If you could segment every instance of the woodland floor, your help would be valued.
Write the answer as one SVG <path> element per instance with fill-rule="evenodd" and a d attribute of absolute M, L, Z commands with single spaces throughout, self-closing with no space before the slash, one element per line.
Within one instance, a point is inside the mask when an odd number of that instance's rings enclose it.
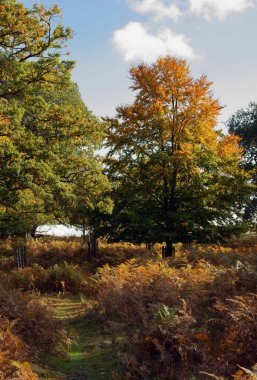
<path fill-rule="evenodd" d="M 48 296 L 47 301 L 53 308 L 56 318 L 62 322 L 65 328 L 74 338 L 76 342 L 72 344 L 66 356 L 56 356 L 45 354 L 39 358 L 39 364 L 35 369 L 38 374 L 43 378 L 50 378 L 68 380 L 107 380 L 111 379 L 112 372 L 118 367 L 117 359 L 117 355 L 110 339 L 107 337 L 101 324 L 96 322 L 87 322 L 84 317 L 86 305 L 84 299 L 82 302 L 78 296 Z"/>

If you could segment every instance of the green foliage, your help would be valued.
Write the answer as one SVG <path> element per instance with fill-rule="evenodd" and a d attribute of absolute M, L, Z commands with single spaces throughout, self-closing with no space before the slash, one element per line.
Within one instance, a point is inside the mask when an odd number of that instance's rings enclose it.
<path fill-rule="evenodd" d="M 211 93 L 211 84 L 204 76 L 196 80 L 192 78 L 189 68 L 185 61 L 169 57 L 159 58 L 153 65 L 142 64 L 131 69 L 132 89 L 135 93 L 135 101 L 130 105 L 117 107 L 117 118 L 108 120 L 107 127 L 107 145 L 109 149 L 108 157 L 106 161 L 110 178 L 114 181 L 114 196 L 115 206 L 113 214 L 106 224 L 106 230 L 112 240 L 143 242 L 166 242 L 170 256 L 173 242 L 206 241 L 212 242 L 237 233 L 243 229 L 242 210 L 249 194 L 249 187 L 247 183 L 247 174 L 239 166 L 242 152 L 237 144 L 237 138 L 233 136 L 225 136 L 216 130 L 217 118 L 221 108 Z"/>
<path fill-rule="evenodd" d="M 60 17 L 60 9 L 56 5 L 48 9 L 41 5 L 35 5 L 31 8 L 25 8 L 20 2 L 14 0 L 1 2 L 0 16 L 3 22 L 0 34 L 0 58 L 1 64 L 0 109 L 0 228 L 3 234 L 8 232 L 13 234 L 20 235 L 35 229 L 37 225 L 57 220 L 67 222 L 75 215 L 76 204 L 84 204 L 83 213 L 89 208 L 100 206 L 104 212 L 105 207 L 97 201 L 97 205 L 92 205 L 94 198 L 94 186 L 105 191 L 109 184 L 102 172 L 100 161 L 94 154 L 94 149 L 99 149 L 103 134 L 101 124 L 87 109 L 82 100 L 77 86 L 71 82 L 71 71 L 74 66 L 74 62 L 61 59 L 66 42 L 72 35 L 71 30 L 62 26 L 58 21 Z M 84 193 L 79 196 L 77 189 L 83 181 Z"/>
<path fill-rule="evenodd" d="M 244 155 L 244 159 L 242 164 L 244 168 L 250 172 L 251 178 L 255 188 L 254 194 L 252 195 L 251 200 L 248 205 L 245 211 L 245 217 L 255 222 L 256 217 L 257 201 L 257 195 L 256 191 L 257 177 L 256 167 L 257 163 L 257 120 L 257 104 L 252 101 L 246 109 L 242 109 L 238 111 L 228 120 L 227 125 L 230 133 L 232 133 L 240 138 L 239 143 L 243 149 Z"/>
<path fill-rule="evenodd" d="M 177 313 L 177 309 L 175 308 L 169 307 L 165 305 L 162 305 L 158 311 L 156 313 L 154 317 L 155 321 L 157 325 L 167 325 L 172 324 Z"/>
<path fill-rule="evenodd" d="M 88 307 L 88 301 L 83 301 L 82 305 L 78 297 L 65 296 L 56 298 L 57 297 L 48 298 L 53 308 L 57 318 L 63 322 L 67 327 L 77 333 L 78 337 L 76 344 L 72 345 L 71 349 L 67 354 L 67 358 L 55 355 L 42 355 L 40 359 L 40 364 L 47 368 L 49 373 L 49 377 L 59 377 L 63 377 L 76 380 L 88 377 L 93 380 L 112 380 L 112 370 L 117 370 L 120 365 L 117 355 L 118 347 L 113 345 L 110 338 L 106 332 L 102 323 L 85 319 L 83 310 Z M 50 368 L 54 369 L 51 372 Z"/>
<path fill-rule="evenodd" d="M 83 283 L 83 279 L 82 274 L 79 268 L 80 267 L 69 265 L 66 261 L 62 266 L 54 265 L 50 273 L 50 283 L 55 284 L 57 290 L 66 291 L 77 291 L 81 290 Z"/>

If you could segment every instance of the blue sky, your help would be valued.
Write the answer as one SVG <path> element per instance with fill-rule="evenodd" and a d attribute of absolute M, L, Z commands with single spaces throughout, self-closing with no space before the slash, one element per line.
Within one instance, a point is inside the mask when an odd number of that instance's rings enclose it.
<path fill-rule="evenodd" d="M 150 62 L 159 55 L 166 53 L 180 55 L 188 59 L 194 76 L 206 74 L 209 80 L 215 82 L 213 87 L 215 95 L 225 107 L 219 121 L 221 127 L 230 115 L 238 109 L 245 106 L 251 101 L 257 101 L 257 0 L 58 0 L 46 0 L 41 2 L 48 6 L 57 3 L 63 10 L 63 23 L 73 29 L 75 36 L 69 45 L 70 57 L 78 62 L 73 74 L 73 78 L 78 84 L 86 105 L 97 115 L 101 116 L 114 115 L 116 106 L 132 101 L 133 97 L 129 89 L 128 71 L 131 65 L 139 63 L 143 58 Z M 30 6 L 35 2 L 31 0 L 23 0 L 24 6 Z"/>

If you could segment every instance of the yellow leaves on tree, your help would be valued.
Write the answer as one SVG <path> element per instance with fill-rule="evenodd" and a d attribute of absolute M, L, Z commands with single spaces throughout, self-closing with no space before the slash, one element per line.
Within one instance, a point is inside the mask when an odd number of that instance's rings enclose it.
<path fill-rule="evenodd" d="M 129 216 L 136 215 L 136 223 L 141 220 L 144 239 L 147 234 L 145 226 L 149 226 L 149 238 L 159 242 L 166 241 L 167 247 L 171 247 L 171 241 L 205 240 L 206 236 L 214 238 L 216 227 L 232 218 L 234 223 L 236 211 L 234 205 L 238 196 L 238 204 L 244 203 L 239 198 L 244 193 L 243 186 L 246 176 L 243 170 L 238 170 L 242 152 L 238 146 L 238 139 L 233 136 L 224 136 L 216 129 L 218 117 L 222 108 L 213 96 L 211 88 L 212 83 L 203 75 L 198 80 L 192 77 L 186 61 L 168 56 L 159 59 L 151 65 L 142 64 L 131 69 L 132 89 L 135 93 L 135 101 L 130 105 L 117 108 L 117 118 L 111 121 L 108 133 L 108 139 L 114 170 L 126 185 L 123 192 L 127 194 L 125 189 L 130 188 L 131 193 L 138 195 L 132 197 L 125 208 L 125 213 L 129 208 Z M 231 191 L 231 179 L 238 177 L 237 186 Z M 145 220 L 142 214 L 137 215 L 137 210 L 145 210 Z M 226 193 L 232 194 L 237 189 L 236 197 L 228 197 Z M 139 202 L 132 211 L 132 203 Z M 187 227 L 181 228 L 181 223 Z M 220 210 L 220 200 L 222 205 Z"/>
<path fill-rule="evenodd" d="M 238 143 L 240 139 L 238 136 L 233 135 L 230 135 L 226 136 L 219 142 L 218 147 L 218 153 L 219 155 L 228 159 L 232 159 L 235 158 L 236 160 L 240 160 L 242 155 L 242 148 L 239 147 Z"/>

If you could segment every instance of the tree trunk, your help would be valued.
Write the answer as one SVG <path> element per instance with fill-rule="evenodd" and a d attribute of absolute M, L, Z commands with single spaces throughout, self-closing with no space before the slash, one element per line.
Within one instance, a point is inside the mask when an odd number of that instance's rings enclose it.
<path fill-rule="evenodd" d="M 166 243 L 166 252 L 165 257 L 175 257 L 175 247 L 174 247 L 172 242 L 171 240 L 167 240 Z"/>
<path fill-rule="evenodd" d="M 152 251 L 154 247 L 154 243 L 146 243 L 146 252 L 152 252 Z"/>
<path fill-rule="evenodd" d="M 93 231 L 91 231 L 89 235 L 88 248 L 88 257 L 90 261 L 92 258 L 96 258 L 98 255 L 98 242 L 96 237 Z"/>
<path fill-rule="evenodd" d="M 33 238 L 36 238 L 36 234 L 37 226 L 36 226 L 32 228 L 30 232 L 30 236 Z"/>
<path fill-rule="evenodd" d="M 13 248 L 14 262 L 14 264 L 18 269 L 27 267 L 28 262 L 27 258 L 26 239 L 26 238 L 21 239 L 21 238 L 15 241 Z"/>
<path fill-rule="evenodd" d="M 83 225 L 82 232 L 82 245 L 85 246 L 86 244 L 86 227 L 87 226 Z"/>

